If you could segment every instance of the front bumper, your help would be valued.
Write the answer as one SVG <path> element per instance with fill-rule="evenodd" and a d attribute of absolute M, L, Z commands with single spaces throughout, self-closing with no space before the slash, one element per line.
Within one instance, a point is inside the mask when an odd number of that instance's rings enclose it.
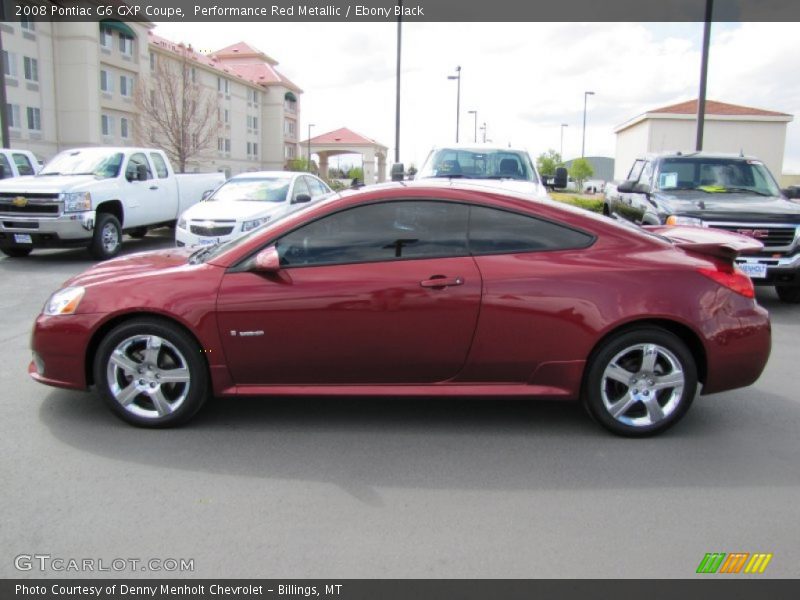
<path fill-rule="evenodd" d="M 234 227 L 232 232 L 226 235 L 218 236 L 203 236 L 192 233 L 188 230 L 176 227 L 176 246 L 200 246 L 215 245 L 224 243 L 242 235 L 242 232 L 238 230 L 241 226 L 238 222 Z"/>
<path fill-rule="evenodd" d="M 38 382 L 57 387 L 81 390 L 87 389 L 87 369 L 91 366 L 86 364 L 87 351 L 90 340 L 102 316 L 98 314 L 79 314 L 56 316 L 49 316 L 40 314 L 36 320 L 32 331 L 30 347 L 35 355 L 28 368 L 29 375 Z"/>
<path fill-rule="evenodd" d="M 5 215 L 0 215 L 0 247 L 6 248 L 15 247 L 23 248 L 64 247 L 86 245 L 91 241 L 95 219 L 95 211 L 86 211 L 75 213 L 66 213 L 56 217 L 29 217 Z"/>
<path fill-rule="evenodd" d="M 766 269 L 766 277 L 750 277 L 754 285 L 784 286 L 793 287 L 800 286 L 800 252 L 792 256 L 780 256 L 776 257 L 771 255 L 745 256 L 739 256 L 736 260 L 737 265 L 763 265 Z"/>

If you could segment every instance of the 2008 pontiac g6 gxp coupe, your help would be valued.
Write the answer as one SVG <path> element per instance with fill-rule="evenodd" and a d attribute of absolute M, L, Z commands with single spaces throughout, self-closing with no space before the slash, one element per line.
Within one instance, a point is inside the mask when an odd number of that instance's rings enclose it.
<path fill-rule="evenodd" d="M 30 375 L 42 383 L 76 389 L 94 386 L 116 414 L 135 426 L 172 426 L 190 419 L 209 396 L 449 396 L 543 398 L 582 401 L 595 419 L 616 434 L 639 435 L 658 433 L 682 418 L 697 392 L 713 393 L 749 385 L 760 376 L 770 352 L 770 325 L 766 311 L 755 303 L 752 282 L 732 264 L 737 252 L 755 250 L 761 245 L 749 238 L 702 228 L 662 228 L 649 232 L 550 201 L 535 201 L 463 182 L 426 182 L 369 187 L 303 208 L 226 244 L 197 251 L 178 249 L 135 254 L 100 264 L 75 277 L 49 299 L 33 330 Z"/>

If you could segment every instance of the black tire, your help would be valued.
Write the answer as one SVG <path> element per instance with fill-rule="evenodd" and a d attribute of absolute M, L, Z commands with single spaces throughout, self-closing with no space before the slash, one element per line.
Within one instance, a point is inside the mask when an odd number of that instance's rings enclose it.
<path fill-rule="evenodd" d="M 785 286 L 776 286 L 776 292 L 780 300 L 785 303 L 795 304 L 800 303 L 800 286 L 793 286 L 789 287 Z"/>
<path fill-rule="evenodd" d="M 147 234 L 149 230 L 145 227 L 140 227 L 132 230 L 127 233 L 131 238 L 138 239 L 143 239 Z"/>
<path fill-rule="evenodd" d="M 589 360 L 583 386 L 583 402 L 592 417 L 607 429 L 618 435 L 629 437 L 642 437 L 661 433 L 679 421 L 689 409 L 697 390 L 698 382 L 697 369 L 694 358 L 685 343 L 671 332 L 655 327 L 642 327 L 625 331 L 608 339 L 593 353 Z M 645 351 L 653 358 L 654 368 L 645 368 Z M 662 387 L 681 377 L 683 384 Z M 611 413 L 615 408 L 619 412 L 615 415 Z M 624 378 L 624 384 L 617 378 Z"/>
<path fill-rule="evenodd" d="M 92 242 L 89 247 L 89 251 L 93 257 L 99 260 L 107 260 L 117 255 L 121 249 L 122 243 L 122 231 L 121 226 L 117 218 L 113 215 L 109 213 L 99 213 L 95 224 Z"/>
<path fill-rule="evenodd" d="M 2 253 L 9 257 L 16 258 L 21 258 L 26 257 L 32 252 L 32 248 L 11 247 L 9 248 L 4 248 L 0 249 Z"/>
<path fill-rule="evenodd" d="M 121 324 L 108 333 L 98 346 L 93 365 L 94 382 L 101 397 L 116 415 L 128 423 L 139 427 L 164 428 L 183 424 L 196 414 L 209 396 L 209 376 L 206 362 L 196 341 L 180 327 L 163 319 L 139 318 Z M 114 355 L 123 357 L 123 367 L 119 359 L 111 360 Z"/>
<path fill-rule="evenodd" d="M 611 216 L 610 209 L 608 203 L 604 202 L 602 212 L 603 215 L 609 217 Z"/>

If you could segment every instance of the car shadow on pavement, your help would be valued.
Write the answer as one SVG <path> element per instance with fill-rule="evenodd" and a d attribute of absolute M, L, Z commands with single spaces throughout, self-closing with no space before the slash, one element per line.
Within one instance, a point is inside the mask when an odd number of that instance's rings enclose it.
<path fill-rule="evenodd" d="M 94 395 L 58 390 L 50 393 L 40 407 L 40 419 L 58 440 L 74 448 L 117 461 L 212 474 L 254 477 L 264 480 L 296 480 L 333 483 L 367 505 L 382 506 L 380 488 L 507 490 L 591 489 L 714 486 L 800 485 L 800 472 L 795 463 L 800 447 L 796 433 L 800 427 L 800 404 L 753 388 L 699 399 L 683 421 L 661 436 L 636 440 L 615 437 L 593 423 L 578 404 L 511 400 L 433 399 L 220 399 L 210 402 L 188 426 L 166 431 L 133 428 L 116 419 Z"/>

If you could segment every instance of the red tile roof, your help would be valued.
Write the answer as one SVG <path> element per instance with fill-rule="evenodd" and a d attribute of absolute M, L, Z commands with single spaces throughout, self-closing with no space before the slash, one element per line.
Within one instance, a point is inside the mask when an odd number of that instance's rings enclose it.
<path fill-rule="evenodd" d="M 706 114 L 714 115 L 735 116 L 778 116 L 787 117 L 792 115 L 784 113 L 726 103 L 712 100 L 706 100 L 706 106 L 705 110 Z M 667 114 L 679 114 L 696 115 L 699 100 L 695 99 L 648 111 L 648 113 Z"/>
<path fill-rule="evenodd" d="M 238 78 L 248 83 L 264 87 L 277 84 L 282 85 L 298 93 L 302 93 L 302 89 L 274 68 L 277 62 L 243 42 L 228 47 L 208 55 L 197 52 L 188 46 L 170 41 L 148 31 L 149 43 L 174 54 L 186 54 L 187 58 L 231 77 Z M 242 56 L 235 53 L 231 54 L 233 48 L 238 48 L 244 52 L 244 48 L 256 53 L 249 55 L 261 58 L 265 62 L 252 62 L 240 63 L 227 61 L 225 56 Z"/>
<path fill-rule="evenodd" d="M 315 144 L 340 145 L 373 145 L 384 146 L 375 140 L 362 135 L 344 127 L 311 138 L 310 143 Z M 309 140 L 301 142 L 307 144 Z"/>
<path fill-rule="evenodd" d="M 277 64 L 277 61 L 269 57 L 261 51 L 244 42 L 240 42 L 223 48 L 214 52 L 213 55 L 221 58 L 224 57 L 256 57 L 264 59 L 272 64 Z"/>

